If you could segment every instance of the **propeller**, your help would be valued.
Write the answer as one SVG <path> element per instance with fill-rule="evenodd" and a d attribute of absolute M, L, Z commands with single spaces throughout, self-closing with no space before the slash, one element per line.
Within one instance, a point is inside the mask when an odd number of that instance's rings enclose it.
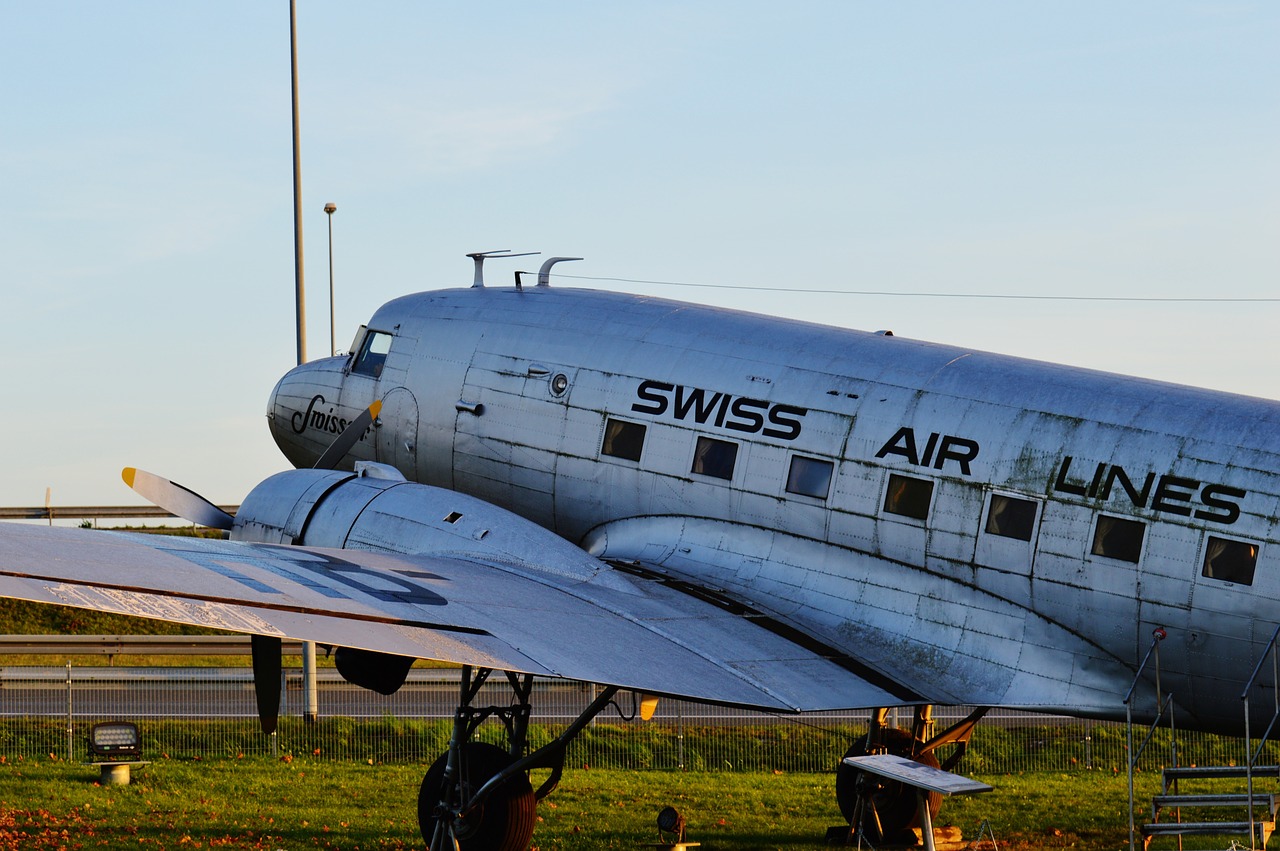
<path fill-rule="evenodd" d="M 156 505 L 195 524 L 226 531 L 232 528 L 234 521 L 233 517 L 200 495 L 181 485 L 145 471 L 126 466 L 122 472 L 123 481 L 137 493 Z"/>
<path fill-rule="evenodd" d="M 122 472 L 124 482 L 145 499 L 177 516 L 199 525 L 226 531 L 233 527 L 235 518 L 205 498 L 182 485 L 148 472 L 127 466 Z M 352 420 L 323 453 L 314 465 L 314 469 L 334 469 L 377 418 L 382 406 L 381 401 L 375 401 Z"/>
<path fill-rule="evenodd" d="M 353 420 L 346 427 L 313 465 L 313 469 L 335 469 L 337 465 L 364 434 L 378 416 L 383 403 L 379 400 L 374 402 Z"/>
<path fill-rule="evenodd" d="M 185 487 L 162 477 L 128 466 L 121 472 L 124 482 L 145 499 L 177 516 L 199 525 L 226 531 L 234 527 L 234 518 L 205 498 Z M 251 650 L 256 703 L 263 732 L 269 735 L 276 730 L 281 696 L 282 640 L 274 636 L 251 635 Z M 381 401 L 375 401 L 346 426 L 315 463 L 314 469 L 334 469 L 377 418 L 382 406 Z"/>

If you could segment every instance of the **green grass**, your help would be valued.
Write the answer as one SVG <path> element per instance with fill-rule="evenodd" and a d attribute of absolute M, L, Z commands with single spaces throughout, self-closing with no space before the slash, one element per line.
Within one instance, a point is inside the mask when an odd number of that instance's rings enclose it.
<path fill-rule="evenodd" d="M 33 635 L 180 635 L 228 634 L 214 630 L 189 627 L 164 621 L 131 617 L 78 608 L 31 603 L 25 600 L 0 599 L 0 634 Z"/>
<path fill-rule="evenodd" d="M 424 847 L 416 825 L 416 794 L 425 766 L 319 762 L 306 759 L 249 758 L 212 760 L 160 760 L 136 771 L 131 786 L 99 787 L 95 769 L 54 760 L 0 763 L 0 849 L 206 849 L 400 849 Z M 689 838 L 707 850 L 822 849 L 826 829 L 839 823 L 830 774 L 631 772 L 593 769 L 567 771 L 560 788 L 541 804 L 532 847 L 546 849 L 634 848 L 657 839 L 655 819 L 662 806 L 675 805 L 688 819 Z M 992 793 L 947 800 L 938 823 L 958 825 L 968 839 L 977 839 L 979 824 L 988 819 L 1002 850 L 1071 848 L 1081 851 L 1113 851 L 1127 847 L 1126 777 L 1105 771 L 1066 774 L 1041 773 L 978 777 L 996 787 Z M 1141 794 L 1149 798 L 1157 778 L 1144 775 Z M 1220 839 L 1186 847 L 1227 847 Z"/>
<path fill-rule="evenodd" d="M 31 635 L 179 635 L 230 634 L 216 630 L 185 626 L 164 621 L 126 616 L 64 606 L 34 604 L 23 600 L 0 599 L 0 634 Z M 124 527 L 118 530 L 185 537 L 222 537 L 224 533 L 214 530 L 198 529 L 191 527 Z"/>

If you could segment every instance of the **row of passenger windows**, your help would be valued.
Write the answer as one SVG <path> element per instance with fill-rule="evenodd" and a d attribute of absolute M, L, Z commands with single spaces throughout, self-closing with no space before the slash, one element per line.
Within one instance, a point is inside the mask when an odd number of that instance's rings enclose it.
<path fill-rule="evenodd" d="M 1139 520 L 1099 514 L 1095 527 L 1090 551 L 1094 555 L 1135 564 L 1140 563 L 1147 524 Z M 1202 576 L 1244 585 L 1252 585 L 1258 552 L 1257 544 L 1209 536 L 1202 568 Z M 1030 542 L 1033 538 L 1040 504 L 1036 501 L 1000 494 L 992 494 L 984 527 L 988 534 Z M 927 519 L 932 498 L 934 481 L 891 473 L 883 507 L 886 512 L 921 520 Z"/>
<path fill-rule="evenodd" d="M 792 457 L 786 487 L 787 492 L 826 500 L 834 470 L 833 462 L 797 455 Z M 736 464 L 738 444 L 701 435 L 697 440 L 690 473 L 726 480 L 732 480 Z M 601 452 L 606 455 L 636 462 L 640 460 L 647 429 L 645 425 L 609 418 L 607 422 Z"/>
<path fill-rule="evenodd" d="M 1244 585 L 1252 585 L 1259 547 L 1252 543 L 1210 536 L 1207 543 L 1202 570 L 1202 576 Z M 1142 521 L 1107 515 L 1098 515 L 1090 551 L 1094 555 L 1135 564 L 1141 559 L 1146 527 Z M 1002 494 L 992 494 L 983 531 L 991 535 L 1030 542 L 1034 536 L 1040 502 Z M 921 521 L 927 521 L 932 501 L 934 484 L 932 480 L 893 473 L 889 475 L 883 506 L 885 512 Z M 823 500 L 827 499 L 834 470 L 833 462 L 794 454 L 791 459 L 786 486 L 786 492 Z M 690 472 L 724 480 L 732 480 L 737 458 L 738 444 L 701 435 L 697 440 Z M 646 425 L 608 418 L 601 453 L 606 455 L 636 462 L 640 461 L 647 429 Z"/>

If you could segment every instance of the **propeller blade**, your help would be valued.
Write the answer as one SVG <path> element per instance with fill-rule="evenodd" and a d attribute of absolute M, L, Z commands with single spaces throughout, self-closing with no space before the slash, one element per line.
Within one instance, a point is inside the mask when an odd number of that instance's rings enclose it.
<path fill-rule="evenodd" d="M 382 406 L 381 401 L 375 401 L 348 424 L 344 430 L 325 451 L 314 465 L 313 469 L 335 469 L 338 464 L 372 424 L 379 414 Z"/>
<path fill-rule="evenodd" d="M 233 517 L 201 496 L 183 486 L 142 470 L 128 467 L 122 470 L 122 478 L 129 487 L 147 500 L 177 516 L 199 525 L 229 531 L 233 525 Z"/>
<path fill-rule="evenodd" d="M 269 735 L 276 730 L 281 696 L 282 648 L 282 640 L 277 637 L 257 635 L 251 635 L 251 649 L 255 696 L 260 722 L 264 733 Z"/>

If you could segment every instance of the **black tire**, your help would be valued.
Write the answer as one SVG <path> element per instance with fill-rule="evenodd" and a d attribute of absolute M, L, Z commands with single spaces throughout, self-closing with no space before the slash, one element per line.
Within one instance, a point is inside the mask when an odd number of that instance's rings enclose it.
<path fill-rule="evenodd" d="M 462 851 L 524 851 L 529 845 L 536 821 L 536 799 L 527 774 L 518 773 L 488 795 L 484 803 L 454 825 L 454 834 Z M 515 760 L 504 750 L 488 743 L 469 742 L 461 748 L 461 784 L 466 794 L 470 795 Z M 440 757 L 430 766 L 421 785 L 418 800 L 418 811 L 420 830 L 429 847 L 437 825 L 439 804 L 442 799 L 447 754 Z M 452 851 L 451 847 L 432 849 L 428 851 Z"/>
<path fill-rule="evenodd" d="M 868 777 L 868 781 L 876 784 L 877 789 L 871 794 L 884 836 L 879 835 L 870 819 L 864 826 L 870 841 L 912 845 L 916 841 L 910 829 L 919 827 L 917 796 L 916 789 L 895 781 L 887 781 L 882 778 Z M 836 770 L 836 798 L 841 814 L 850 823 L 854 817 L 862 772 L 842 762 Z M 909 731 L 898 729 L 885 729 L 881 737 L 889 754 L 912 758 L 923 765 L 936 768 L 941 764 L 932 753 L 911 757 L 913 738 Z M 927 799 L 931 818 L 936 817 L 942 803 L 942 794 L 930 792 Z M 866 755 L 866 741 L 864 737 L 849 748 L 844 758 Z"/>

